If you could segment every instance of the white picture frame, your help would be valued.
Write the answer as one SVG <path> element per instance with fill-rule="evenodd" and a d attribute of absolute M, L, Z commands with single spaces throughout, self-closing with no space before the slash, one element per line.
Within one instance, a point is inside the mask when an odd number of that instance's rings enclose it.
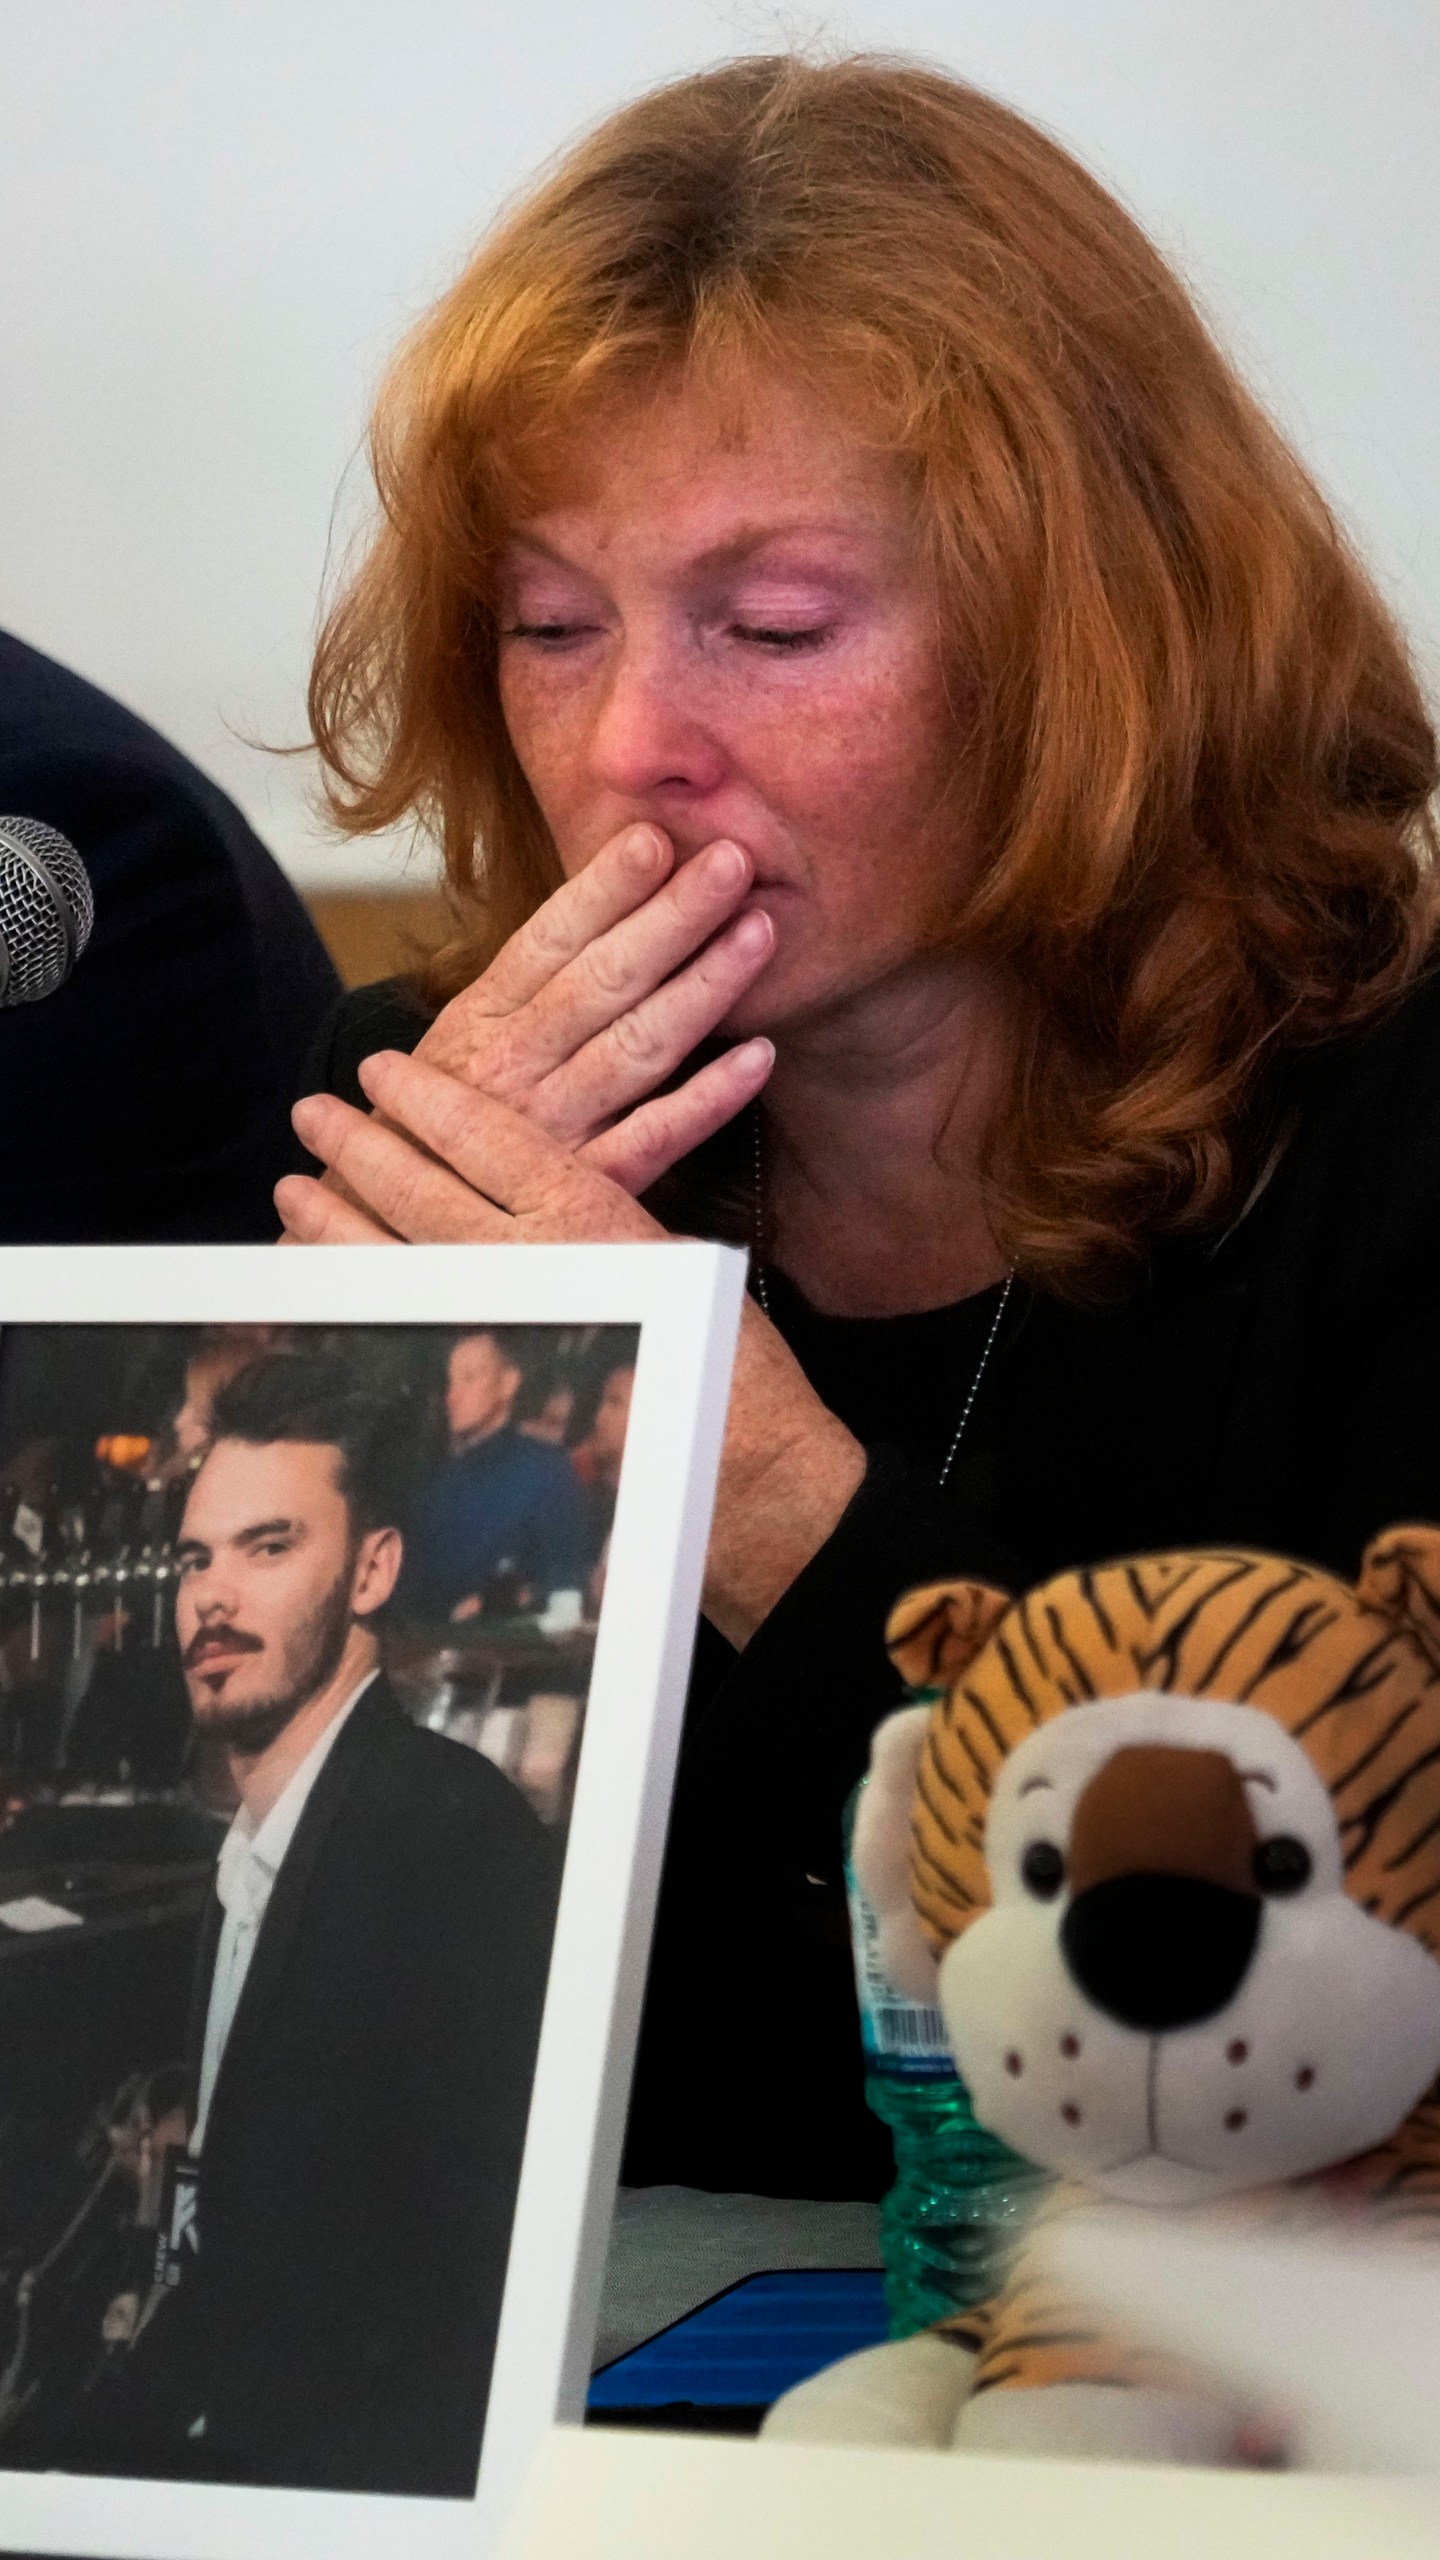
<path fill-rule="evenodd" d="M 563 2427 L 554 2430 L 505 2541 L 501 2560 L 733 2560 L 813 2560 L 1076 2560 L 1229 2560 L 1433 2560 L 1440 2520 L 1436 2481 L 1357 2472 L 1253 2470 L 1015 2457 L 890 2447 L 738 2441 L 719 2436 Z"/>
<path fill-rule="evenodd" d="M 0 1326 L 219 1324 L 622 1325 L 640 1328 L 637 1368 L 598 1628 L 475 2498 L 432 2499 L 6 2468 L 0 2443 L 0 2547 L 98 2560 L 261 2560 L 489 2560 L 549 2428 L 582 2414 L 636 2034 L 744 1284 L 745 1256 L 703 1243 L 613 1246 L 269 1248 L 7 1248 L 0 1251 Z"/>

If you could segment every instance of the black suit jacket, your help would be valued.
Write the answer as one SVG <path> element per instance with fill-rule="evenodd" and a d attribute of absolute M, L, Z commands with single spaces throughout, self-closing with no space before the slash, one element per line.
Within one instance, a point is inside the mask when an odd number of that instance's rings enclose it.
<path fill-rule="evenodd" d="M 382 1678 L 361 1696 L 322 1767 L 276 1881 L 215 2086 L 199 2176 L 200 2255 L 154 2322 L 150 2389 L 165 2405 L 172 2446 L 159 2465 L 263 2484 L 465 2496 L 473 2491 L 553 1927 L 556 1869 L 551 1842 L 520 1795 L 477 1753 L 410 1725 Z M 191 2064 L 197 2066 L 222 1913 L 212 1901 L 198 1967 Z M 185 2462 L 186 2426 L 203 2410 L 206 2430 Z"/>
<path fill-rule="evenodd" d="M 72 839 L 92 876 L 96 914 L 93 937 L 68 984 L 37 1004 L 0 1010 L 0 1242 L 266 1241 L 279 1230 L 270 1193 L 292 1150 L 288 1118 L 306 1048 L 339 982 L 299 899 L 232 803 L 174 748 L 121 705 L 11 636 L 0 633 L 0 814 L 37 816 Z"/>

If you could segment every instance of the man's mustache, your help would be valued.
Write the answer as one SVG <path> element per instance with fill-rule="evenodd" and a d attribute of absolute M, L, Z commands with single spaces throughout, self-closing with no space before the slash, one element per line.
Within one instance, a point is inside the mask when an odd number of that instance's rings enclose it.
<path fill-rule="evenodd" d="M 232 1626 L 203 1628 L 197 1632 L 183 1652 L 182 1664 L 185 1669 L 196 1667 L 210 1654 L 260 1651 L 264 1649 L 263 1640 L 252 1633 Z"/>

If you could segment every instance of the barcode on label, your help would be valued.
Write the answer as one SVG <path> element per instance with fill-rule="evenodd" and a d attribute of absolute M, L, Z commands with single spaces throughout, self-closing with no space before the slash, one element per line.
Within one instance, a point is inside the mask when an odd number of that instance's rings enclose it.
<path fill-rule="evenodd" d="M 878 2005 L 870 2010 L 869 2019 L 877 2050 L 883 2053 L 920 2057 L 947 2056 L 949 2049 L 943 2018 L 938 2010 L 908 2004 Z"/>

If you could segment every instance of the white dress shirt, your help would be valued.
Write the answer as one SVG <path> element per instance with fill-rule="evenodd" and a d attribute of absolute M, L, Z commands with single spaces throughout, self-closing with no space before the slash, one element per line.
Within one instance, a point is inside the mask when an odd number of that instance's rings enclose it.
<path fill-rule="evenodd" d="M 354 1690 L 297 1767 L 273 1807 L 257 1826 L 242 1803 L 220 1849 L 215 1888 L 224 1913 L 207 2009 L 196 2119 L 188 2147 L 192 2156 L 200 2155 L 218 2074 L 275 1881 L 318 1775 L 356 1703 L 378 1673 L 372 1671 Z"/>

